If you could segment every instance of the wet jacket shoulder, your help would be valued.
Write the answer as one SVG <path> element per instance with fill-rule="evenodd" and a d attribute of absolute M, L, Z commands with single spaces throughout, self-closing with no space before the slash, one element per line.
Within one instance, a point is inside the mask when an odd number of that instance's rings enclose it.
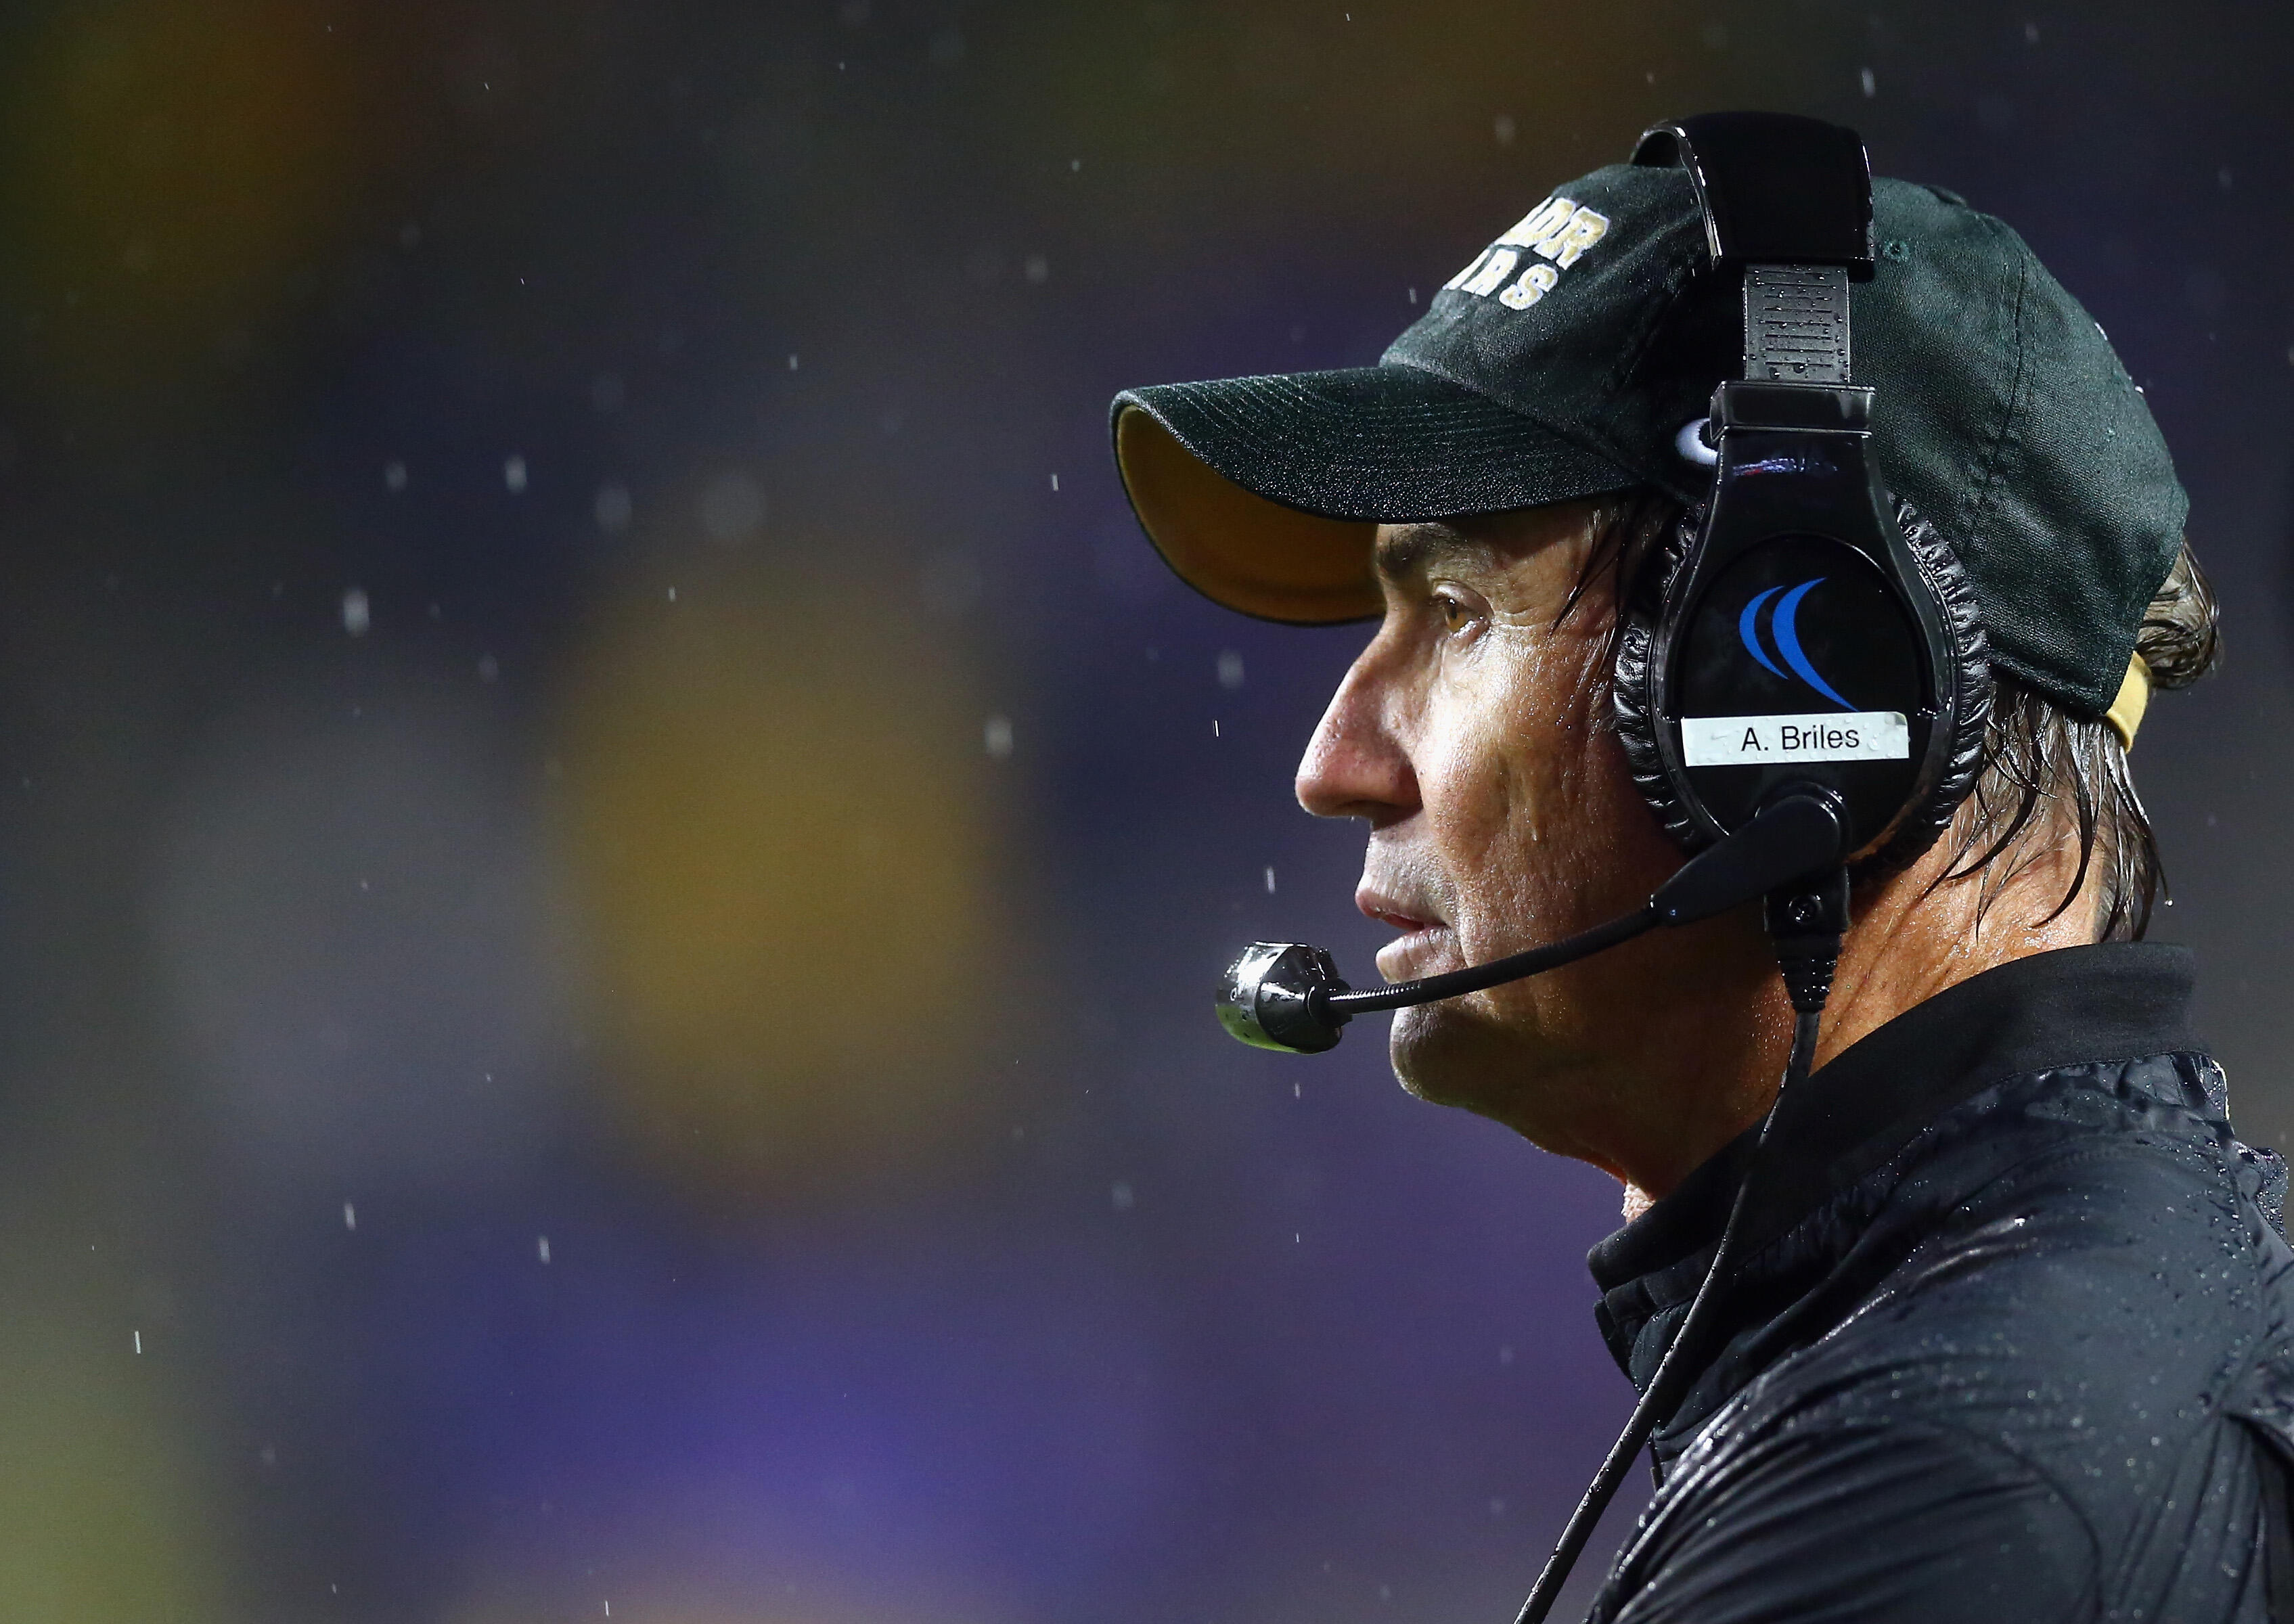
<path fill-rule="evenodd" d="M 2232 1136 L 2223 1074 L 2185 1029 L 2191 966 L 2178 948 L 2112 945 L 2040 955 L 1968 980 L 1846 1050 L 1781 1109 L 1747 1220 L 1747 1258 L 1723 1302 L 1726 1340 L 1656 1443 L 1663 1483 L 1593 1610 L 1601 1621 L 1867 1620 L 2267 1620 L 2273 1586 L 2294 1585 L 2282 1460 L 2294 1458 L 2294 1263 L 2280 1230 L 2283 1168 Z M 1593 1254 L 1603 1330 L 1629 1376 L 1647 1381 L 1700 1278 L 1751 1148 L 1740 1141 Z"/>

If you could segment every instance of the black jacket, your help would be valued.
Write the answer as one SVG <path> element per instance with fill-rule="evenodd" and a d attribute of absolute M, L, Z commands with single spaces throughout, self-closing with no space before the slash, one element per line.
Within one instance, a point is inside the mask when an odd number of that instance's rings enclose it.
<path fill-rule="evenodd" d="M 1590 1615 L 1623 1623 L 1835 1620 L 2265 1620 L 2294 1578 L 2282 1459 L 2294 1458 L 2294 1260 L 2282 1236 L 2283 1164 L 2232 1137 L 2223 1073 L 2188 1034 L 2189 955 L 2173 947 L 2117 944 L 2022 959 L 1951 988 L 1867 1035 L 1817 1073 L 1778 1112 L 1766 1193 L 1747 1214 L 1745 1260 L 1722 1302 L 1720 1351 L 1655 1442 L 1662 1484 Z M 1647 1381 L 1701 1277 L 1750 1148 L 1748 1134 L 1591 1254 L 1603 1334 L 1629 1376 Z"/>

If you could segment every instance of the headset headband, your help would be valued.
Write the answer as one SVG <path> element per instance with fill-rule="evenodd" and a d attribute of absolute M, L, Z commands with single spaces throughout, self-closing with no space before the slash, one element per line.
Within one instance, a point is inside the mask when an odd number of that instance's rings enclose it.
<path fill-rule="evenodd" d="M 1646 131 L 1632 158 L 1641 166 L 1680 166 L 1691 179 L 1715 268 L 1740 271 L 1744 277 L 1745 379 L 1845 386 L 1851 378 L 1848 283 L 1873 276 L 1872 200 L 1868 158 L 1856 133 L 1822 121 L 1787 115 L 1752 112 L 1696 116 Z"/>
<path fill-rule="evenodd" d="M 1812 118 L 1766 112 L 1725 112 L 1690 117 L 1645 131 L 1631 160 L 1639 166 L 1680 166 L 1689 175 L 1706 228 L 1709 246 L 1715 265 L 1786 264 L 1840 266 L 1859 282 L 1874 276 L 1872 181 L 1866 150 L 1855 131 Z"/>

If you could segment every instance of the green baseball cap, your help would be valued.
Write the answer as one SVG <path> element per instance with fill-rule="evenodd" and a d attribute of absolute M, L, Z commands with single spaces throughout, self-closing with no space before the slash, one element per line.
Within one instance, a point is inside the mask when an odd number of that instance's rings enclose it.
<path fill-rule="evenodd" d="M 1143 387 L 1119 394 L 1111 410 L 1116 454 L 1128 495 L 1149 536 L 1179 576 L 1217 602 L 1258 617 L 1303 625 L 1369 618 L 1380 610 L 1368 561 L 1376 524 L 1440 519 L 1652 487 L 1694 504 L 1710 483 L 1692 434 L 1719 381 L 1742 375 L 1741 305 L 1734 280 L 1715 272 L 1690 179 L 1680 169 L 1615 165 L 1563 185 L 1452 278 L 1374 367 Z M 1872 429 L 1881 477 L 1954 542 L 1975 591 L 1996 666 L 2079 714 L 2102 716 L 2119 694 L 2145 609 L 2176 556 L 2187 502 L 2156 424 L 2101 329 L 2007 226 L 1940 189 L 1880 178 L 1874 183 L 1875 276 L 1851 291 L 1854 382 L 1875 387 Z"/>

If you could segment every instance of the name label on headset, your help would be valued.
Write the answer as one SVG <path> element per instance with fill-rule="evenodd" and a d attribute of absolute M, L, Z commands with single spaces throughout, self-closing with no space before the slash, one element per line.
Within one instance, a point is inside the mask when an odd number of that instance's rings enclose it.
<path fill-rule="evenodd" d="M 1889 711 L 1682 719 L 1680 725 L 1683 754 L 1687 767 L 1757 765 L 1826 761 L 1901 759 L 1909 756 L 1908 726 L 1905 714 Z"/>

